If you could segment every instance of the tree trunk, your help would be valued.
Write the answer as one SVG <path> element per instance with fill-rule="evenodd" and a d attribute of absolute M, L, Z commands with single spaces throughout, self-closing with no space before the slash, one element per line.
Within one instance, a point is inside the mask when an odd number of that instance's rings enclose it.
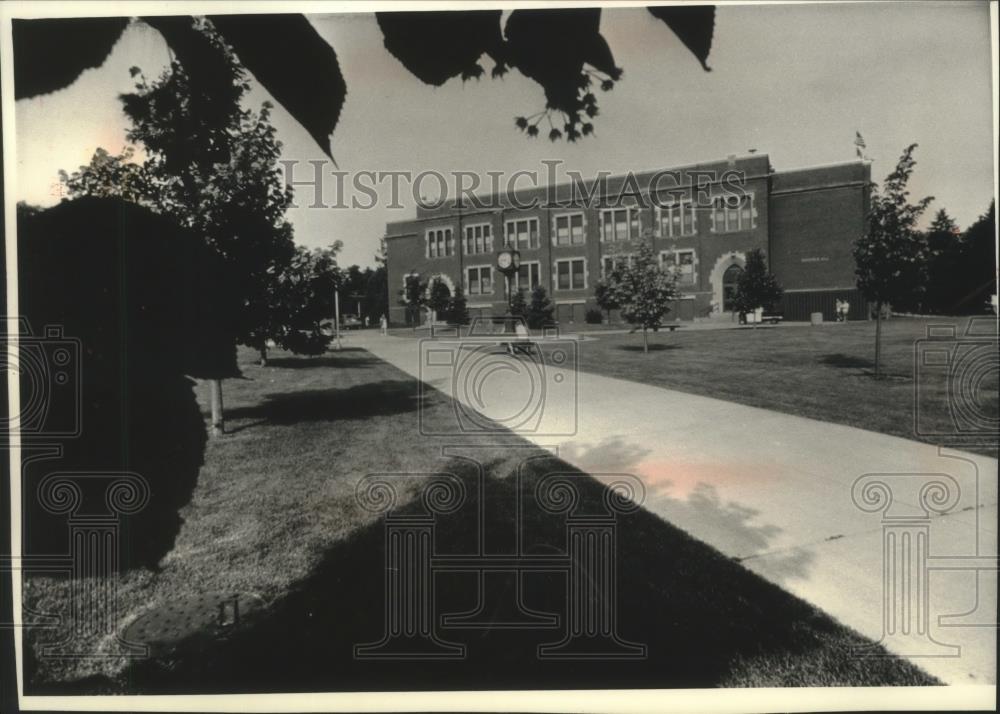
<path fill-rule="evenodd" d="M 259 364 L 262 368 L 267 366 L 267 360 L 268 356 L 266 343 L 262 343 L 259 348 Z"/>
<path fill-rule="evenodd" d="M 212 437 L 221 437 L 224 433 L 223 401 L 221 380 L 217 379 L 210 380 L 211 398 Z"/>
<path fill-rule="evenodd" d="M 643 333 L 644 353 L 648 353 L 648 343 L 647 330 L 646 326 L 643 326 L 643 330 L 642 335 Z"/>
<path fill-rule="evenodd" d="M 881 338 L 882 316 L 882 301 L 876 301 L 876 331 L 875 348 L 874 371 L 875 379 L 880 379 Z"/>

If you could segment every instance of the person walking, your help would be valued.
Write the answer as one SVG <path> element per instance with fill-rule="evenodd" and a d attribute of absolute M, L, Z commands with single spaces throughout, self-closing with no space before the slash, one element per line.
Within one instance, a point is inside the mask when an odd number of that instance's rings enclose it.
<path fill-rule="evenodd" d="M 382 336 L 387 336 L 387 329 L 388 325 L 386 316 L 383 314 L 380 318 L 380 331 Z"/>

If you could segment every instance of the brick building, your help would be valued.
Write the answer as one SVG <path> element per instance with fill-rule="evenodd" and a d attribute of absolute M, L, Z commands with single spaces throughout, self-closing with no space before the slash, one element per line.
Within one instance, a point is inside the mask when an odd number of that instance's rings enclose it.
<path fill-rule="evenodd" d="M 731 294 L 749 249 L 761 248 L 785 292 L 782 306 L 787 320 L 807 320 L 811 312 L 823 311 L 825 319 L 833 319 L 836 300 L 850 300 L 852 320 L 866 316 L 864 302 L 855 286 L 852 243 L 863 232 L 871 167 L 860 161 L 781 172 L 774 171 L 765 153 L 658 171 L 650 171 L 572 185 L 543 187 L 482 199 L 487 208 L 448 205 L 436 208 L 419 207 L 416 218 L 387 224 L 386 239 L 391 324 L 411 324 L 420 319 L 401 304 L 400 294 L 411 274 L 424 281 L 441 280 L 451 289 L 463 286 L 472 316 L 503 315 L 507 305 L 506 282 L 495 266 L 496 253 L 507 243 L 520 251 L 521 269 L 513 281 L 513 289 L 543 285 L 556 305 L 556 317 L 562 324 L 583 322 L 586 311 L 595 307 L 594 288 L 615 260 L 628 260 L 638 240 L 651 240 L 662 264 L 679 269 L 678 285 L 684 296 L 672 306 L 674 319 L 732 319 Z"/>

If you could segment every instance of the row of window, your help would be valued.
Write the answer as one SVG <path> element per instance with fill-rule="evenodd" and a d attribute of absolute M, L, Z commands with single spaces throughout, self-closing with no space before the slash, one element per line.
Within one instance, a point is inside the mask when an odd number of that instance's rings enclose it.
<path fill-rule="evenodd" d="M 676 271 L 678 285 L 693 285 L 697 282 L 695 249 L 683 249 L 671 251 L 661 251 L 659 255 L 659 263 L 661 268 L 670 269 Z M 618 254 L 603 257 L 601 266 L 602 276 L 606 278 L 616 267 L 632 265 L 633 254 Z"/>
<path fill-rule="evenodd" d="M 555 260 L 555 290 L 575 290 L 588 289 L 586 259 L 582 258 Z M 662 268 L 676 270 L 679 285 L 693 285 L 697 283 L 695 250 L 690 250 L 662 251 L 658 257 Z M 471 295 L 487 295 L 493 293 L 493 267 L 488 265 L 468 267 L 465 272 L 467 293 Z M 541 284 L 541 265 L 539 261 L 521 262 L 518 272 L 513 277 L 513 290 L 523 289 L 530 290 Z M 601 267 L 602 277 L 606 277 L 618 265 L 631 265 L 633 257 L 632 253 L 603 257 Z"/>
<path fill-rule="evenodd" d="M 742 200 L 729 200 L 718 196 L 710 210 L 711 232 L 716 233 L 743 231 L 756 227 L 753 194 L 749 194 Z M 641 235 L 640 212 L 638 208 L 603 209 L 600 213 L 600 234 L 602 242 L 621 242 L 636 239 Z M 697 209 L 689 199 L 657 209 L 661 236 L 677 237 L 697 235 Z M 539 218 L 525 218 L 505 221 L 504 244 L 521 250 L 539 248 Z M 586 241 L 584 213 L 571 213 L 555 216 L 553 243 L 557 246 L 583 245 Z M 464 251 L 466 255 L 488 254 L 494 251 L 492 229 L 489 223 L 465 226 L 464 235 Z M 429 258 L 453 256 L 454 250 L 450 228 L 428 230 L 426 234 L 427 247 L 426 254 Z"/>

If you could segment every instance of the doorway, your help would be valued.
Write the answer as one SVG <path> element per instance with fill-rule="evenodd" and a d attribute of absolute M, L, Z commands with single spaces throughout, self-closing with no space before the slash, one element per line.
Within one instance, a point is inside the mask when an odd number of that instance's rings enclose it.
<path fill-rule="evenodd" d="M 738 264 L 732 264 L 725 271 L 722 278 L 723 298 L 723 303 L 722 310 L 726 312 L 734 311 L 734 299 L 739 278 L 743 270 Z"/>

